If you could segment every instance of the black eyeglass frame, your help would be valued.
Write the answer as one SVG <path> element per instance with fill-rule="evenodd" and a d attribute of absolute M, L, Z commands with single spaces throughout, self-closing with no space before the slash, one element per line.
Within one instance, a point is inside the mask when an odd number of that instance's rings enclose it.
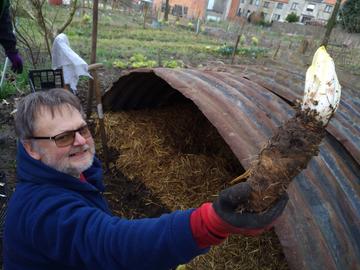
<path fill-rule="evenodd" d="M 43 140 L 51 140 L 55 142 L 56 146 L 61 147 L 65 147 L 70 145 L 74 143 L 76 133 L 79 132 L 79 134 L 85 138 L 89 138 L 91 135 L 91 133 L 87 124 L 75 130 L 71 130 L 63 132 L 54 136 L 49 137 L 45 137 L 37 136 L 31 137 L 28 139 Z M 67 135 L 68 133 L 71 134 L 72 132 L 72 142 L 68 144 L 59 146 L 57 142 L 59 140 L 57 140 L 59 136 Z M 82 135 L 82 131 L 87 129 L 88 131 L 88 136 L 86 136 Z"/>

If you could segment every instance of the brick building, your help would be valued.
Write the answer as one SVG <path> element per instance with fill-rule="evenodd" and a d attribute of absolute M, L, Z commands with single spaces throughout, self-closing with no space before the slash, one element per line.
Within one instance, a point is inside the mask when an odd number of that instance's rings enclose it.
<path fill-rule="evenodd" d="M 196 18 L 201 17 L 199 18 L 204 19 L 206 15 L 208 0 L 169 0 L 170 9 L 170 13 L 176 16 L 178 15 L 178 16 L 190 18 Z M 165 5 L 165 0 L 153 0 L 153 8 L 158 10 L 162 9 L 162 11 L 164 11 Z"/>
<path fill-rule="evenodd" d="M 330 17 L 336 2 L 336 0 L 232 0 L 231 8 L 227 14 L 226 18 L 234 20 L 239 16 L 246 16 L 255 11 L 262 12 L 266 21 L 279 21 L 283 22 L 289 13 L 295 12 L 300 18 L 300 22 L 306 23 L 308 21 L 316 21 L 325 23 Z"/>

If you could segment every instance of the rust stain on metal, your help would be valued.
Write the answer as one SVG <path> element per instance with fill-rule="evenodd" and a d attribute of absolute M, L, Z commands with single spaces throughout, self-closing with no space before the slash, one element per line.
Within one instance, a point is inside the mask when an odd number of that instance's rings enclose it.
<path fill-rule="evenodd" d="M 335 115 L 328 125 L 326 130 L 345 146 L 344 147 L 348 150 L 358 163 L 360 163 L 360 96 L 347 87 L 343 87 L 342 95 L 340 105 Z M 305 77 L 295 73 L 278 69 L 259 66 L 243 66 L 238 68 L 243 71 L 243 76 L 260 85 L 291 103 L 294 104 L 294 100 L 302 98 L 304 85 Z"/>
<path fill-rule="evenodd" d="M 306 169 L 298 175 L 288 189 L 290 200 L 288 206 L 275 228 L 282 245 L 291 269 L 356 269 L 360 264 L 360 98 L 344 88 L 340 106 L 327 128 L 327 135 L 320 147 L 319 156 L 313 158 Z M 106 94 L 103 99 L 105 109 L 135 109 L 144 106 L 160 106 L 165 102 L 175 102 L 184 97 L 191 99 L 208 119 L 217 129 L 244 167 L 248 168 L 253 158 L 281 124 L 294 115 L 294 111 L 291 105 L 295 99 L 302 98 L 304 77 L 291 71 L 271 69 L 257 66 L 244 66 L 238 68 L 239 74 L 189 69 L 141 69 L 128 72 L 120 78 Z"/>

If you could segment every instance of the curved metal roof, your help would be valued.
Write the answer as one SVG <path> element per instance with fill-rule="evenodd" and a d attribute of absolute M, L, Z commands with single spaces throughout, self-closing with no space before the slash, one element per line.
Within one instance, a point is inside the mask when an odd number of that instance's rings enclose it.
<path fill-rule="evenodd" d="M 288 190 L 290 201 L 276 228 L 277 232 L 289 264 L 292 269 L 354 269 L 360 265 L 360 114 L 360 99 L 349 89 L 343 87 L 342 101 L 336 114 L 327 128 L 327 134 L 320 147 L 319 155 L 313 158 L 306 169 L 293 181 Z M 191 99 L 214 126 L 229 145 L 245 169 L 250 166 L 251 158 L 255 156 L 280 125 L 295 114 L 291 104 L 294 99 L 302 96 L 304 77 L 290 71 L 270 69 L 253 65 L 251 67 L 240 67 L 241 74 L 190 69 L 168 69 L 162 68 L 133 70 L 123 75 L 103 97 L 104 108 L 109 110 L 130 109 L 158 106 L 162 104 L 176 102 L 184 98 Z"/>

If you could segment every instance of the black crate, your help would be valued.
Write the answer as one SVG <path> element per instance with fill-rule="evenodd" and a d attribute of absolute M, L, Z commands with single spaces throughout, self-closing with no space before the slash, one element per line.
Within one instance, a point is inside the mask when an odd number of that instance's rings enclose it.
<path fill-rule="evenodd" d="M 44 69 L 40 70 L 30 70 L 29 73 L 29 78 L 31 89 L 33 92 L 37 91 L 46 90 L 54 88 L 64 88 L 64 84 L 63 75 L 62 69 L 58 69 L 54 70 L 50 69 Z"/>

